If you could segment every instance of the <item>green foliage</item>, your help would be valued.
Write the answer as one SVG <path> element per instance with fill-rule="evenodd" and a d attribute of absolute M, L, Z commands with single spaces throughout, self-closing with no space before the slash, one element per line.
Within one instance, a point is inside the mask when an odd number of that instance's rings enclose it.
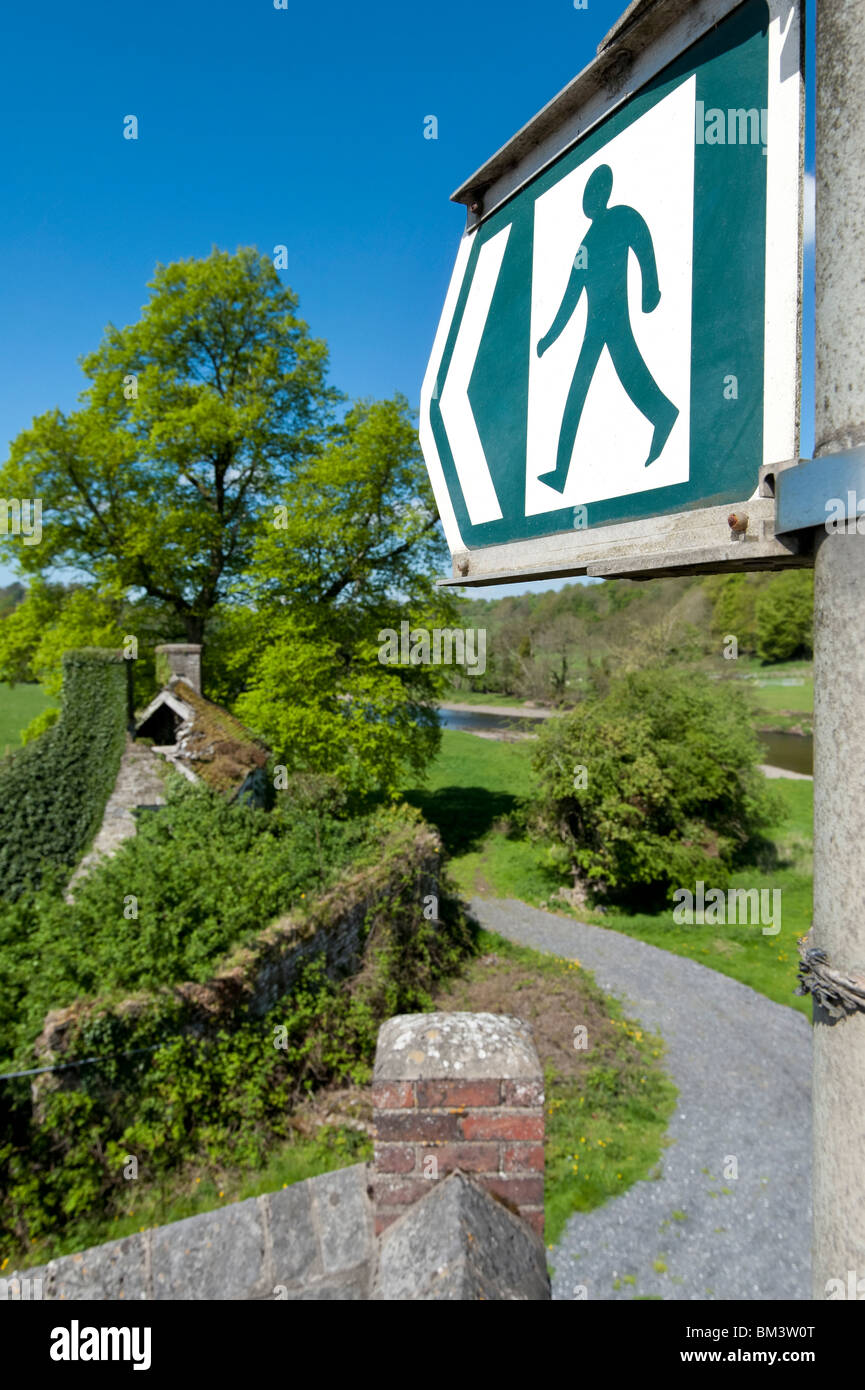
<path fill-rule="evenodd" d="M 0 677 L 10 683 L 39 681 L 37 652 L 44 635 L 55 623 L 61 610 L 66 592 L 62 585 L 44 583 L 38 580 L 27 590 L 22 599 L 0 622 Z M 89 642 L 85 645 L 100 645 Z"/>
<path fill-rule="evenodd" d="M 396 873 L 393 890 L 365 921 L 364 967 L 353 978 L 336 981 L 325 974 L 321 957 L 306 962 L 291 993 L 260 1019 L 240 1018 L 234 1025 L 207 1032 L 183 1031 L 180 1011 L 167 994 L 162 1009 L 135 1015 L 117 1012 L 89 1019 L 73 1040 L 74 1055 L 106 1059 L 46 1084 L 34 1114 L 26 1084 L 2 1083 L 6 1142 L 0 1146 L 0 1232 L 7 1250 L 46 1236 L 71 1240 L 98 1216 L 120 1213 L 130 1196 L 121 1172 L 126 1154 L 136 1154 L 142 1178 L 153 1183 L 174 1175 L 185 1165 L 262 1164 L 275 1143 L 289 1134 L 291 1109 L 302 1096 L 326 1082 L 368 1084 L 379 1027 L 387 1015 L 431 1008 L 430 990 L 473 949 L 473 934 L 456 902 L 442 891 L 436 924 L 420 916 L 415 872 L 400 873 L 398 848 L 390 863 L 384 856 L 382 873 Z M 147 1052 L 124 1056 L 138 1046 Z"/>
<path fill-rule="evenodd" d="M 124 635 L 118 621 L 118 604 L 93 590 L 81 588 L 65 591 L 56 586 L 32 585 L 23 603 L 0 626 L 0 667 L 10 680 L 22 677 L 16 673 L 16 659 L 19 667 L 26 662 L 24 679 L 39 680 L 49 694 L 59 697 L 63 682 L 63 656 L 68 651 L 85 648 L 120 648 Z"/>
<path fill-rule="evenodd" d="M 258 604 L 268 597 L 294 606 L 347 604 L 357 612 L 389 603 L 395 593 L 423 599 L 436 595 L 435 572 L 444 555 L 437 514 L 418 443 L 416 421 L 403 395 L 388 401 L 358 401 L 331 430 L 325 446 L 297 466 L 274 507 L 268 509 L 267 524 L 259 533 L 250 575 Z"/>
<path fill-rule="evenodd" d="M 54 705 L 40 685 L 28 682 L 13 685 L 0 683 L 0 754 L 11 751 L 20 745 L 22 733 L 32 722 L 48 708 Z"/>
<path fill-rule="evenodd" d="M 227 594 L 249 557 L 258 512 L 321 438 L 337 394 L 325 385 L 326 345 L 312 338 L 297 312 L 297 297 L 282 285 L 270 259 L 249 248 L 158 266 L 140 322 L 121 329 L 110 325 L 99 348 L 82 361 L 89 383 L 79 409 L 66 416 L 57 409 L 41 416 L 12 443 L 9 461 L 0 472 L 0 494 L 42 498 L 44 530 L 41 546 L 16 548 L 15 559 L 28 574 L 63 565 L 86 573 L 99 588 L 141 591 L 168 607 L 182 626 L 188 641 L 200 641 L 210 609 Z"/>
<path fill-rule="evenodd" d="M 799 655 L 810 655 L 812 650 L 813 610 L 813 572 L 809 570 L 787 570 L 773 577 L 772 581 L 760 595 L 755 608 L 758 632 L 757 653 L 766 662 L 781 662 Z"/>
<path fill-rule="evenodd" d="M 337 416 L 341 395 L 326 384 L 327 351 L 298 316 L 296 295 L 283 286 L 270 260 L 248 248 L 158 267 L 140 321 L 121 330 L 109 325 L 99 348 L 82 362 L 89 385 L 73 413 L 47 412 L 14 441 L 0 481 L 8 496 L 40 496 L 45 526 L 39 553 L 17 547 L 14 557 L 25 572 L 41 577 L 64 565 L 87 576 L 87 587 L 71 590 L 38 580 L 23 604 L 0 623 L 0 680 L 38 679 L 55 692 L 64 649 L 138 639 L 135 703 L 142 708 L 153 691 L 153 645 L 180 637 L 205 644 L 205 692 L 233 707 L 293 771 L 337 775 L 354 794 L 395 790 L 406 768 L 419 774 L 438 744 L 433 705 L 444 683 L 441 667 L 382 668 L 377 633 L 407 618 L 419 626 L 452 626 L 453 604 L 433 583 L 446 555 L 411 412 L 405 399 L 358 403 Z"/>
<path fill-rule="evenodd" d="M 234 704 L 237 715 L 273 747 L 278 761 L 293 771 L 332 774 L 355 796 L 378 790 L 393 793 L 409 771 L 419 775 L 439 744 L 434 704 L 445 684 L 442 665 L 385 665 L 378 659 L 385 629 L 399 630 L 402 620 L 427 629 L 452 625 L 453 603 L 436 592 L 433 579 L 442 558 L 436 511 L 423 473 L 412 416 L 403 398 L 394 401 L 355 405 L 322 453 L 301 466 L 257 545 L 249 583 L 256 597 L 256 616 L 246 627 L 247 687 Z"/>
<path fill-rule="evenodd" d="M 764 662 L 780 662 L 795 656 L 807 656 L 811 654 L 813 606 L 813 571 L 796 569 L 774 574 L 729 574 L 707 577 L 702 583 L 712 603 L 712 630 L 719 637 L 734 635 L 737 640 L 739 653 L 757 653 Z"/>
<path fill-rule="evenodd" d="M 53 706 L 42 710 L 39 714 L 34 717 L 21 733 L 21 744 L 26 745 L 32 742 L 50 729 L 54 727 L 60 717 L 61 710 Z"/>
<path fill-rule="evenodd" d="M 434 698 L 441 679 L 441 667 L 384 667 L 378 660 L 377 626 L 373 633 L 353 614 L 343 609 L 327 621 L 324 612 L 301 618 L 289 611 L 273 614 L 269 645 L 262 647 L 250 679 L 250 690 L 236 701 L 236 714 L 274 749 L 276 760 L 291 771 L 333 774 L 355 798 L 376 790 L 392 793 L 401 785 L 408 770 L 419 776 L 438 745 L 439 733 Z"/>
<path fill-rule="evenodd" d="M 656 579 L 650 586 L 624 580 L 570 584 L 554 591 L 493 599 L 459 599 L 459 617 L 463 625 L 487 628 L 487 669 L 483 675 L 453 674 L 454 691 L 489 691 L 562 706 L 577 702 L 594 669 L 634 669 L 658 661 L 659 652 L 676 661 L 699 657 L 713 648 L 709 627 L 710 600 L 698 579 Z"/>
<path fill-rule="evenodd" d="M 735 636 L 740 654 L 756 652 L 758 642 L 756 611 L 757 602 L 767 583 L 767 577 L 760 574 L 733 573 L 729 574 L 708 576 L 703 582 L 707 593 L 712 601 L 712 630 L 722 639 L 730 635 Z"/>
<path fill-rule="evenodd" d="M 24 598 L 26 591 L 20 582 L 15 581 L 6 586 L 0 586 L 0 618 L 7 617 Z"/>
<path fill-rule="evenodd" d="M 340 820 L 326 812 L 319 798 L 302 805 L 296 792 L 279 799 L 272 813 L 226 802 L 220 795 L 176 777 L 168 789 L 166 807 L 140 813 L 137 835 L 125 841 L 114 856 L 93 868 L 77 886 L 74 905 L 49 889 L 0 908 L 0 1013 L 6 1046 L 24 1057 L 47 1011 L 82 998 L 148 990 L 189 980 L 206 981 L 219 958 L 274 919 L 299 907 L 331 882 L 345 865 L 374 857 L 387 835 L 406 823 L 405 812 L 381 810 L 368 817 Z"/>
<path fill-rule="evenodd" d="M 534 763 L 541 784 L 532 804 L 538 830 L 558 838 L 576 881 L 585 881 L 597 897 L 650 909 L 663 903 L 677 886 L 692 884 L 699 877 L 723 888 L 730 870 L 756 844 L 774 809 L 774 802 L 758 769 L 759 745 L 748 724 L 748 709 L 740 693 L 696 675 L 658 668 L 636 672 L 614 679 L 603 699 L 587 700 L 563 718 L 548 721 L 541 731 Z"/>
<path fill-rule="evenodd" d="M 60 718 L 44 735 L 0 761 L 0 881 L 4 897 L 14 898 L 30 884 L 37 886 L 45 869 L 70 869 L 98 829 L 109 793 L 113 787 L 125 743 L 127 719 L 127 664 L 119 652 L 89 648 L 67 653 L 63 660 L 63 706 Z"/>
<path fill-rule="evenodd" d="M 37 579 L 27 591 L 23 600 L 8 617 L 0 621 L 0 680 L 39 682 L 50 695 L 59 696 L 63 677 L 63 655 L 68 651 L 88 647 L 120 648 L 129 635 L 139 642 L 139 655 L 131 664 L 136 703 L 141 707 L 149 701 L 154 689 L 153 645 L 170 637 L 172 630 L 158 604 L 145 599 L 131 604 L 120 594 L 77 585 L 70 587 L 45 583 Z"/>

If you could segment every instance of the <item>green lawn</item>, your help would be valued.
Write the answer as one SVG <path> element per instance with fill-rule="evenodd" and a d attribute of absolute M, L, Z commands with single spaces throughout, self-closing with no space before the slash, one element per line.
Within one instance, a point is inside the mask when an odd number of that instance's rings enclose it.
<path fill-rule="evenodd" d="M 450 704 L 483 705 L 495 705 L 503 708 L 522 707 L 525 703 L 522 697 L 514 696 L 491 692 L 485 692 L 472 689 L 452 689 L 445 694 L 443 703 Z"/>
<path fill-rule="evenodd" d="M 763 685 L 753 681 L 746 682 L 746 687 L 758 710 L 773 714 L 785 710 L 800 714 L 813 715 L 814 695 L 813 678 L 809 677 L 800 685 L 793 686 L 779 685 Z"/>
<path fill-rule="evenodd" d="M 431 769 L 428 790 L 408 795 L 440 829 L 451 857 L 449 869 L 464 895 L 515 897 L 536 906 L 546 903 L 565 880 L 550 866 L 545 848 L 511 832 L 502 823 L 530 786 L 532 745 L 498 743 L 463 733 L 444 731 L 441 753 Z M 779 778 L 775 783 L 784 816 L 770 834 L 778 853 L 778 864 L 770 870 L 751 869 L 732 878 L 731 887 L 781 890 L 781 922 L 778 934 L 764 935 L 759 925 L 691 926 L 675 924 L 671 910 L 657 914 L 573 912 L 559 904 L 552 909 L 633 936 L 679 954 L 686 955 L 810 1016 L 810 1001 L 794 994 L 798 957 L 796 940 L 810 928 L 812 907 L 811 863 L 813 783 Z"/>
<path fill-rule="evenodd" d="M 813 663 L 809 661 L 786 662 L 766 667 L 753 658 L 730 663 L 735 666 L 734 678 L 738 679 L 748 694 L 753 707 L 757 726 L 784 729 L 795 726 L 810 732 L 813 721 L 814 696 Z M 787 680 L 797 681 L 797 684 L 780 684 Z"/>
<path fill-rule="evenodd" d="M 429 770 L 426 787 L 407 790 L 406 799 L 421 810 L 425 818 L 437 826 L 449 855 L 459 857 L 478 847 L 496 823 L 516 809 L 518 799 L 530 792 L 532 744 L 497 742 L 463 732 L 445 730 L 440 752 Z"/>
<path fill-rule="evenodd" d="M 19 746 L 20 734 L 31 721 L 46 708 L 57 705 L 56 699 L 48 695 L 39 684 L 17 684 L 13 686 L 6 684 L 0 684 L 0 754 Z"/>

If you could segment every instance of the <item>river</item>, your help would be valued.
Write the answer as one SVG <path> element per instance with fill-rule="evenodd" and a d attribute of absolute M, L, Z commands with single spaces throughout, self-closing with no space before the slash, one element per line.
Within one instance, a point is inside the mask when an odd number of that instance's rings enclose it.
<path fill-rule="evenodd" d="M 765 761 L 769 764 L 790 771 L 811 775 L 813 770 L 813 738 L 809 735 L 804 736 L 783 732 L 762 732 L 759 737 L 765 751 Z M 439 714 L 443 728 L 473 733 L 526 728 L 519 721 L 524 717 L 521 711 L 493 715 L 485 712 L 446 709 L 440 707 Z"/>

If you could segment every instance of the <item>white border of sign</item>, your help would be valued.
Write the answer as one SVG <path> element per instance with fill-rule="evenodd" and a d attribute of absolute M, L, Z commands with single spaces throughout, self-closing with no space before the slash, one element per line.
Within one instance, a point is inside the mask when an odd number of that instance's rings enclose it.
<path fill-rule="evenodd" d="M 810 564 L 795 536 L 774 537 L 771 474 L 798 460 L 800 393 L 800 340 L 804 143 L 804 91 L 801 70 L 802 18 L 799 0 L 767 0 L 770 15 L 767 168 L 766 279 L 764 362 L 764 475 L 749 498 L 731 504 L 469 550 L 460 533 L 429 419 L 432 397 L 478 226 L 505 202 L 744 1 L 702 0 L 683 6 L 682 0 L 668 0 L 645 13 L 655 28 L 668 10 L 668 20 L 634 58 L 628 50 L 627 83 L 611 98 L 610 73 L 638 25 L 624 31 L 578 77 L 453 196 L 460 202 L 483 198 L 482 210 L 472 215 L 460 245 L 421 393 L 419 436 L 454 567 L 453 585 L 486 585 L 507 580 L 588 574 L 648 577 L 657 572 L 676 573 Z M 749 518 L 745 534 L 732 535 L 726 518 L 732 510 Z M 773 139 L 773 131 L 797 131 L 798 139 Z M 564 112 L 556 130 L 549 130 L 559 108 Z M 546 132 L 532 143 L 533 128 Z"/>

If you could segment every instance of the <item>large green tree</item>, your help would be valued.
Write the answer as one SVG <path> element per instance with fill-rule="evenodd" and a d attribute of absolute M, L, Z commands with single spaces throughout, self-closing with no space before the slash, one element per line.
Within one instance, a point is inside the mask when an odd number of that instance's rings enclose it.
<path fill-rule="evenodd" d="M 108 326 L 99 349 L 82 361 L 89 383 L 75 412 L 49 411 L 16 438 L 0 475 L 0 495 L 43 499 L 41 544 L 23 547 L 11 536 L 4 544 L 26 574 L 44 574 L 54 566 L 74 570 L 99 588 L 140 592 L 163 603 L 188 641 L 202 641 L 209 614 L 228 593 L 248 562 L 262 508 L 275 500 L 296 469 L 322 445 L 338 394 L 326 384 L 326 343 L 311 337 L 292 291 L 283 286 L 270 260 L 247 248 L 158 267 L 140 321 L 123 329 Z"/>
<path fill-rule="evenodd" d="M 434 584 L 446 558 L 435 504 L 419 450 L 415 420 L 405 398 L 348 405 L 326 382 L 326 351 L 297 316 L 297 298 L 281 285 L 270 261 L 244 250 L 158 268 L 141 320 L 127 329 L 107 329 L 102 346 L 82 364 L 90 381 L 78 411 L 43 415 L 15 441 L 0 483 L 7 495 L 43 498 L 43 542 L 14 551 L 23 569 L 36 576 L 25 603 L 0 626 L 0 678 L 57 679 L 62 651 L 70 645 L 117 644 L 128 635 L 139 639 L 137 695 L 141 704 L 152 669 L 152 645 L 182 634 L 191 642 L 205 639 L 205 689 L 248 721 L 292 772 L 327 774 L 358 793 L 397 789 L 407 771 L 419 776 L 439 737 L 434 707 L 445 679 L 440 665 L 385 666 L 379 659 L 382 628 L 453 626 L 455 608 Z M 85 581 L 70 589 L 47 582 L 54 566 L 73 570 Z"/>
<path fill-rule="evenodd" d="M 242 633 L 234 623 L 233 634 L 246 649 L 232 648 L 229 675 L 242 673 L 245 687 L 236 702 L 236 712 L 263 735 L 289 770 L 331 774 L 359 794 L 373 789 L 396 790 L 407 771 L 418 775 L 439 741 L 434 705 L 442 691 L 446 673 L 440 665 L 382 663 L 380 633 L 408 621 L 411 629 L 445 627 L 455 621 L 455 605 L 434 585 L 445 553 L 408 403 L 400 396 L 391 401 L 357 403 L 334 430 L 327 445 L 299 468 L 270 517 L 264 518 L 246 581 L 251 613 Z"/>

